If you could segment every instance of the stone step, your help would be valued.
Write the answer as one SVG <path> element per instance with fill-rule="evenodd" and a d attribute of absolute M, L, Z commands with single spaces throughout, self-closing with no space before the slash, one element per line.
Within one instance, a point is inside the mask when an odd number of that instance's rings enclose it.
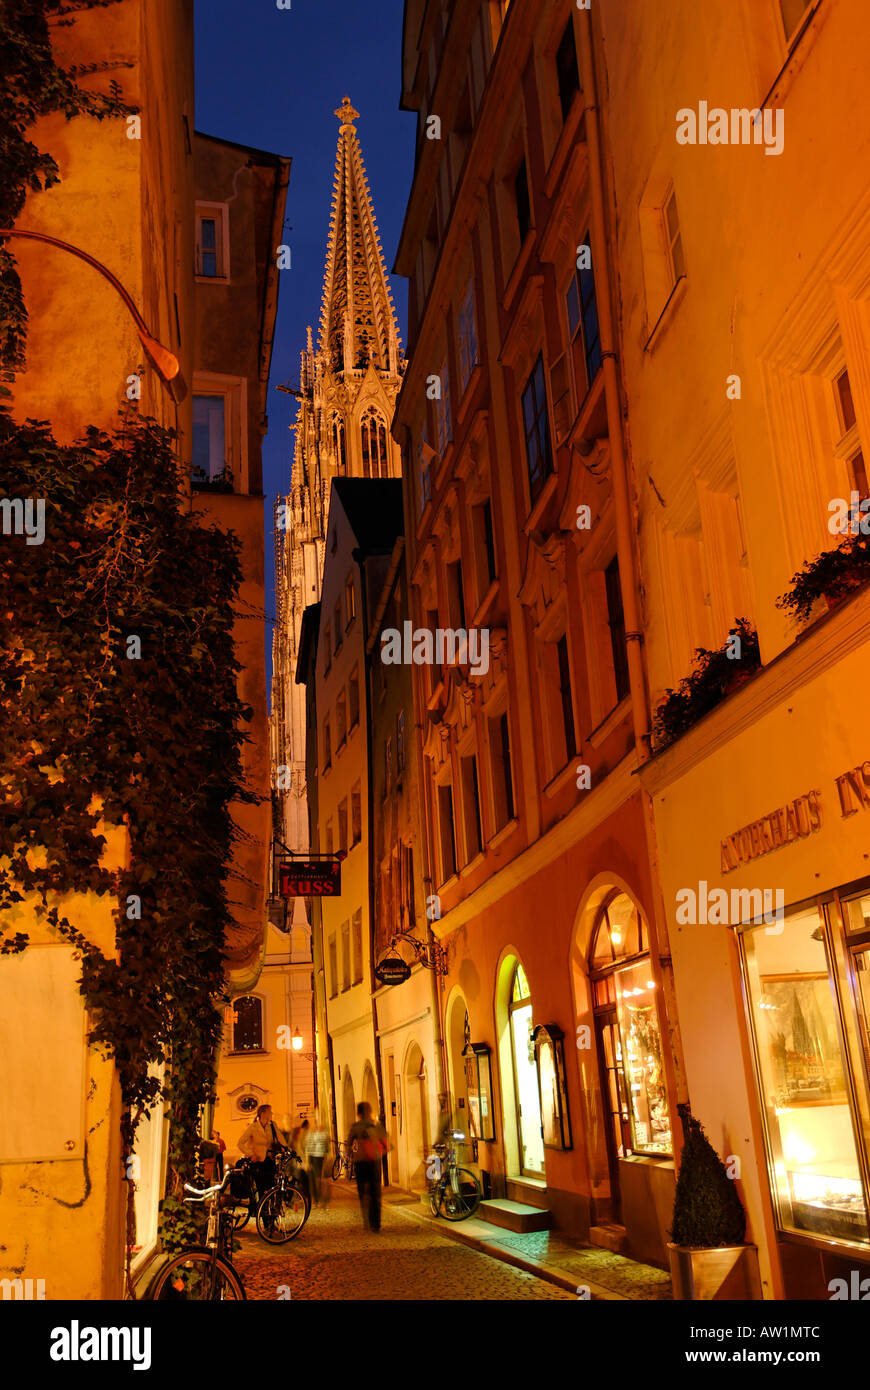
<path fill-rule="evenodd" d="M 476 1215 L 483 1220 L 506 1229 L 521 1233 L 548 1230 L 553 1225 L 551 1212 L 509 1199 L 491 1199 L 482 1202 Z"/>
<path fill-rule="evenodd" d="M 613 1253 L 623 1253 L 627 1248 L 628 1244 L 626 1231 L 624 1227 L 607 1223 L 603 1223 L 589 1228 L 589 1241 L 590 1245 L 611 1251 Z"/>

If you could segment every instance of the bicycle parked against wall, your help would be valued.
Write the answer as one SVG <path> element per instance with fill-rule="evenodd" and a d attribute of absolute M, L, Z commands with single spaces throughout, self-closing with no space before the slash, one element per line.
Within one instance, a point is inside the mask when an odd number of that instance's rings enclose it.
<path fill-rule="evenodd" d="M 276 1160 L 276 1185 L 263 1195 L 256 1212 L 256 1222 L 258 1233 L 268 1243 L 283 1244 L 296 1236 L 307 1221 L 311 1208 L 311 1197 L 302 1161 L 292 1148 L 280 1154 Z"/>
<path fill-rule="evenodd" d="M 341 1176 L 342 1172 L 346 1172 L 349 1180 L 353 1180 L 355 1174 L 354 1159 L 352 1150 L 345 1142 L 340 1141 L 336 1144 L 337 1151 L 332 1170 L 332 1177 L 336 1182 Z"/>
<path fill-rule="evenodd" d="M 208 1211 L 206 1245 L 186 1247 L 168 1260 L 149 1288 L 148 1299 L 163 1301 L 206 1301 L 247 1300 L 242 1278 L 232 1264 L 233 1224 L 231 1203 L 234 1199 L 228 1192 L 230 1173 L 229 1169 L 220 1183 L 202 1190 L 185 1183 L 185 1190 L 193 1195 L 184 1198 L 185 1202 L 206 1204 Z"/>
<path fill-rule="evenodd" d="M 430 1177 L 429 1200 L 433 1216 L 443 1215 L 449 1221 L 459 1221 L 469 1218 L 478 1208 L 482 1198 L 481 1186 L 475 1174 L 468 1169 L 457 1165 L 456 1157 L 456 1143 L 466 1137 L 462 1132 L 452 1131 L 450 1144 L 442 1143 L 433 1145 L 435 1160 L 429 1159 L 436 1172 Z"/>

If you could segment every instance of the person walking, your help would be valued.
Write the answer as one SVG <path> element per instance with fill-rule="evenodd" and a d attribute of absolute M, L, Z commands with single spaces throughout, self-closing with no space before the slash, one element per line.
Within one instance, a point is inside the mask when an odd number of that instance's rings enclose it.
<path fill-rule="evenodd" d="M 320 1118 L 319 1111 L 315 1111 L 313 1124 L 309 1127 L 304 1141 L 305 1155 L 308 1172 L 312 1203 L 319 1208 L 322 1201 L 322 1171 L 329 1144 L 329 1135 Z"/>
<path fill-rule="evenodd" d="M 272 1119 L 272 1110 L 270 1105 L 262 1105 L 258 1108 L 256 1117 L 241 1136 L 238 1142 L 242 1154 L 251 1160 L 251 1171 L 258 1194 L 261 1196 L 275 1185 L 276 1175 L 274 1155 L 286 1147 L 279 1137 L 279 1133 Z"/>
<path fill-rule="evenodd" d="M 382 1124 L 373 1117 L 370 1103 L 363 1101 L 357 1105 L 358 1120 L 349 1130 L 347 1141 L 348 1149 L 356 1145 L 355 1170 L 360 1206 L 365 1226 L 373 1232 L 379 1232 L 381 1223 L 381 1160 L 390 1147 L 386 1132 Z"/>

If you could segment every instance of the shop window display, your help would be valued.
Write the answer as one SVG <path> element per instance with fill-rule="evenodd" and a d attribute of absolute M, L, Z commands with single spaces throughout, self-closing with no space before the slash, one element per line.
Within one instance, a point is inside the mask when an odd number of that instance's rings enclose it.
<path fill-rule="evenodd" d="M 867 1204 L 856 1133 L 842 1014 L 831 963 L 833 936 L 826 936 L 825 923 L 815 908 L 787 915 L 782 931 L 752 930 L 743 934 L 744 957 L 774 1192 L 782 1228 L 848 1241 L 868 1242 Z M 838 917 L 832 912 L 829 931 L 838 930 Z"/>
<path fill-rule="evenodd" d="M 672 1139 L 656 997 L 656 985 L 651 972 L 646 925 L 638 909 L 626 894 L 616 894 L 603 908 L 593 936 L 590 958 L 596 1006 L 604 1048 L 605 1092 L 613 1095 L 613 1108 L 618 1156 L 628 1152 L 661 1156 L 672 1154 Z"/>

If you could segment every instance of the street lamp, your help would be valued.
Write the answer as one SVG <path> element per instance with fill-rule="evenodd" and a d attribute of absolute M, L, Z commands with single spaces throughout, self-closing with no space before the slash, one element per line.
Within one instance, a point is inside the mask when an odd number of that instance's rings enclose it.
<path fill-rule="evenodd" d="M 179 360 L 152 335 L 130 294 L 110 270 L 85 251 L 50 235 L 16 228 L 12 229 L 0 229 L 0 238 L 17 237 L 47 243 L 78 257 L 94 268 L 115 288 L 134 320 L 140 340 L 148 356 L 176 403 L 182 402 L 187 393 L 187 387 L 181 374 Z"/>
<path fill-rule="evenodd" d="M 304 1040 L 298 1028 L 294 1030 L 291 1039 L 291 1046 L 293 1051 L 298 1055 L 308 1060 L 316 1060 L 317 1056 L 316 1052 L 307 1051 L 303 1051 Z"/>

